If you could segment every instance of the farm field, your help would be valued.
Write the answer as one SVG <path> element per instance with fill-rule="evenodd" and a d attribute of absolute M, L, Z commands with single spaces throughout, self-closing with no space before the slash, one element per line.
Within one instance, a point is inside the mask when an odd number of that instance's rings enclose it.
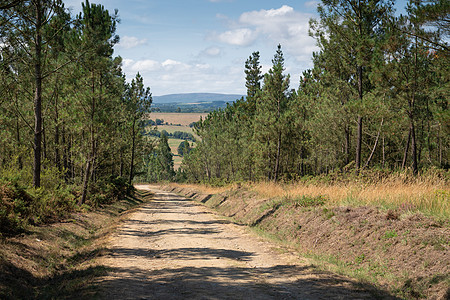
<path fill-rule="evenodd" d="M 152 112 L 147 118 L 154 120 L 161 119 L 170 124 L 179 124 L 182 126 L 170 125 L 158 125 L 156 129 L 160 132 L 164 130 L 172 134 L 176 131 L 184 132 L 188 133 L 193 134 L 196 139 L 200 138 L 194 133 L 193 128 L 188 126 L 193 122 L 197 122 L 200 118 L 200 117 L 204 118 L 209 114 L 205 113 L 164 113 Z M 173 155 L 174 165 L 174 169 L 177 170 L 181 166 L 182 158 L 178 155 L 177 151 L 178 147 L 183 140 L 169 137 L 168 141 L 171 151 Z M 189 141 L 192 147 L 195 147 L 195 143 Z"/>
<path fill-rule="evenodd" d="M 200 118 L 200 117 L 204 118 L 209 114 L 207 113 L 167 113 L 153 112 L 147 117 L 150 119 L 154 120 L 159 119 L 163 119 L 165 123 L 166 122 L 170 124 L 180 124 L 186 126 L 193 122 L 197 122 Z"/>

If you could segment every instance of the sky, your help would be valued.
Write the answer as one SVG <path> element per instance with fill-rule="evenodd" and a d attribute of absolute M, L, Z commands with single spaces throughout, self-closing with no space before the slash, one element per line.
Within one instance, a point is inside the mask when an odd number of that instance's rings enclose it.
<path fill-rule="evenodd" d="M 245 62 L 254 51 L 260 51 L 263 74 L 269 70 L 278 44 L 281 44 L 285 59 L 286 74 L 291 74 L 291 88 L 297 88 L 301 73 L 312 66 L 312 52 L 318 50 L 315 40 L 308 35 L 310 18 L 317 18 L 316 7 L 319 2 L 313 0 L 156 0 L 104 0 L 89 2 L 102 4 L 112 14 L 116 8 L 121 20 L 116 29 L 121 41 L 114 48 L 114 56 L 121 56 L 123 60 L 123 70 L 129 82 L 138 72 L 143 76 L 145 85 L 150 87 L 154 96 L 178 93 L 207 93 L 246 94 L 244 69 Z M 75 14 L 81 10 L 81 0 L 65 0 L 65 5 Z"/>

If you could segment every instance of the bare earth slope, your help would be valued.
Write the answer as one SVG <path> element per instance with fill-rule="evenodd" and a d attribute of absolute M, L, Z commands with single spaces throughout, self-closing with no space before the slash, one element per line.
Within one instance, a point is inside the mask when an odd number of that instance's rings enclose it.
<path fill-rule="evenodd" d="M 110 255 L 102 258 L 100 263 L 110 269 L 108 275 L 99 279 L 102 295 L 105 299 L 372 299 L 374 291 L 372 287 L 363 285 L 338 275 L 319 271 L 299 257 L 279 251 L 271 244 L 260 239 L 248 232 L 245 228 L 218 217 L 199 204 L 171 193 L 161 191 L 154 187 L 145 185 L 137 188 L 150 190 L 155 193 L 155 200 L 147 204 L 129 216 L 129 218 L 111 239 L 110 246 Z M 389 295 L 376 291 L 379 297 L 389 300 Z"/>

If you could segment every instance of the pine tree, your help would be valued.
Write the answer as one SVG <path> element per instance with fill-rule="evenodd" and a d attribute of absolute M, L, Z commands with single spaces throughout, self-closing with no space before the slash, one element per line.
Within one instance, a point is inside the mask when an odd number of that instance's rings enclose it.
<path fill-rule="evenodd" d="M 189 154 L 192 149 L 188 141 L 184 141 L 182 142 L 181 142 L 177 149 L 178 155 L 183 157 L 184 156 Z"/>
<path fill-rule="evenodd" d="M 45 55 L 49 50 L 52 36 L 45 36 L 45 31 L 48 30 L 50 21 L 55 15 L 64 13 L 64 7 L 61 0 L 36 0 L 34 1 L 24 1 L 20 4 L 14 1 L 1 5 L 4 7 L 1 13 L 0 25 L 2 23 L 2 42 L 10 46 L 18 54 L 20 53 L 21 58 L 25 63 L 23 68 L 33 76 L 33 102 L 34 122 L 33 129 L 34 133 L 33 142 L 33 187 L 40 187 L 41 182 L 42 149 L 43 127 L 43 111 L 42 107 L 43 99 L 43 81 L 51 72 L 46 68 L 45 61 Z"/>
<path fill-rule="evenodd" d="M 126 97 L 126 101 L 127 109 L 129 113 L 128 116 L 131 120 L 131 159 L 130 166 L 129 183 L 130 185 L 134 176 L 135 155 L 136 149 L 136 137 L 138 133 L 137 130 L 139 130 L 137 122 L 144 116 L 144 114 L 149 112 L 152 101 L 152 96 L 149 88 L 144 88 L 143 78 L 138 72 L 136 76 L 132 81 L 131 84 L 128 88 Z"/>
<path fill-rule="evenodd" d="M 378 41 L 378 30 L 382 24 L 384 16 L 390 13 L 392 7 L 383 0 L 323 0 L 321 5 L 317 6 L 320 17 L 320 23 L 312 22 L 312 28 L 318 38 L 319 47 L 321 42 L 329 37 L 337 37 L 340 41 L 343 51 L 347 52 L 347 56 L 352 56 L 353 70 L 352 78 L 354 78 L 353 85 L 358 94 L 359 106 L 363 105 L 365 95 L 373 88 L 368 78 L 370 73 L 371 63 L 375 46 Z M 361 110 L 357 115 L 356 149 L 355 158 L 356 172 L 359 173 L 362 159 L 363 121 L 363 113 Z"/>
<path fill-rule="evenodd" d="M 248 113 L 253 115 L 256 109 L 256 99 L 257 95 L 261 90 L 261 80 L 265 77 L 261 75 L 261 70 L 262 66 L 260 64 L 260 55 L 258 51 L 252 53 L 252 54 L 245 63 L 246 84 L 245 85 L 247 89 L 247 96 L 246 100 L 248 104 Z"/>
<path fill-rule="evenodd" d="M 157 154 L 158 162 L 160 166 L 161 170 L 160 179 L 163 180 L 172 180 L 175 175 L 173 157 L 170 147 L 168 143 L 168 139 L 166 135 L 161 135 L 160 141 L 159 141 L 157 149 Z"/>
<path fill-rule="evenodd" d="M 283 53 L 281 49 L 281 45 L 278 45 L 276 53 L 272 61 L 273 66 L 264 77 L 264 85 L 262 95 L 258 100 L 255 122 L 255 145 L 253 146 L 257 153 L 257 161 L 260 169 L 268 180 L 277 181 L 279 177 L 282 152 L 283 132 L 285 126 L 284 119 L 288 101 L 288 93 L 290 80 L 290 76 L 282 74 L 285 70 Z"/>
<path fill-rule="evenodd" d="M 79 15 L 77 21 L 77 28 L 79 33 L 81 48 L 84 53 L 81 62 L 83 68 L 80 70 L 82 75 L 82 84 L 81 88 L 84 92 L 84 99 L 79 99 L 86 110 L 86 124 L 89 135 L 89 145 L 86 156 L 86 165 L 84 173 L 82 196 L 79 202 L 81 204 L 85 202 L 87 194 L 89 179 L 94 177 L 94 173 L 98 150 L 99 127 L 103 122 L 107 120 L 99 106 L 104 100 L 102 97 L 105 87 L 105 79 L 104 75 L 109 73 L 112 63 L 113 46 L 118 42 L 118 38 L 115 34 L 117 21 L 117 12 L 112 17 L 109 13 L 102 5 L 92 4 L 87 0 L 82 5 L 82 11 Z"/>

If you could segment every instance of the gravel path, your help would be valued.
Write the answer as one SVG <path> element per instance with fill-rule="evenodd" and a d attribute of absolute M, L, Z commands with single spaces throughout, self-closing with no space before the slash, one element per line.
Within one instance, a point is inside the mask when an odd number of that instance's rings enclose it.
<path fill-rule="evenodd" d="M 215 215 L 206 208 L 195 202 L 176 195 L 158 190 L 155 186 L 144 185 L 137 188 L 152 191 L 155 195 L 154 200 L 132 213 L 110 240 L 110 254 L 100 260 L 101 264 L 110 268 L 109 274 L 100 280 L 102 294 L 105 299 L 372 299 L 371 294 L 363 290 L 355 282 L 341 276 L 320 271 L 297 256 L 282 251 L 272 244 L 250 233 L 245 227 L 234 224 Z"/>

